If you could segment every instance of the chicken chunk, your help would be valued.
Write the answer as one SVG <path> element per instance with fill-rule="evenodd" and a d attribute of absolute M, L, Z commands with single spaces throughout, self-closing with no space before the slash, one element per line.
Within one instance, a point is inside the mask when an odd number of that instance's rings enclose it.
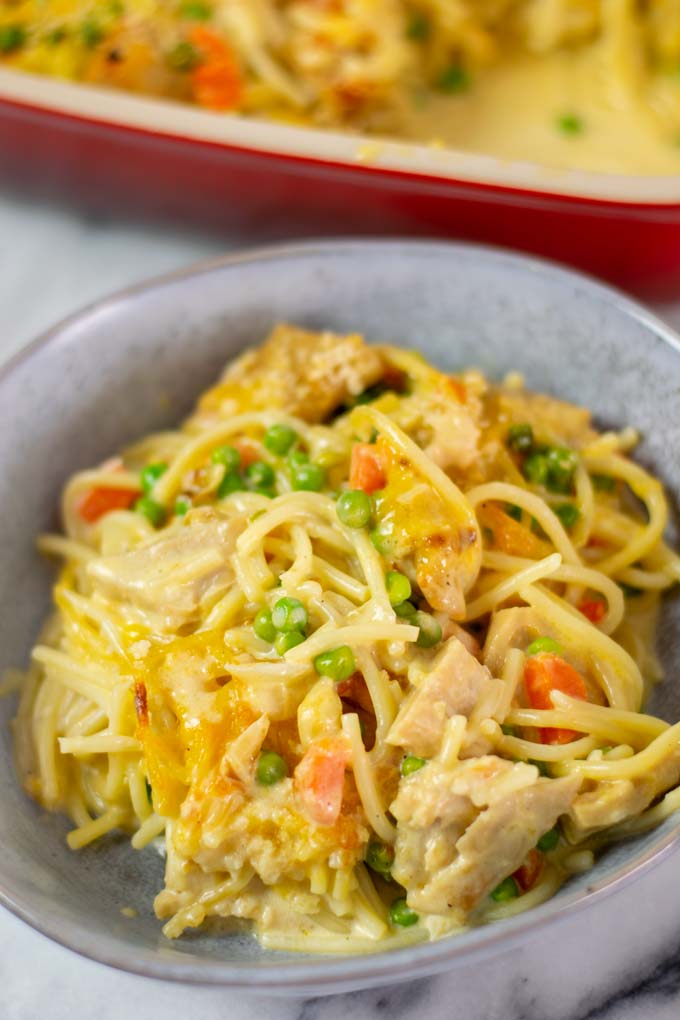
<path fill-rule="evenodd" d="M 408 905 L 424 913 L 457 916 L 462 921 L 501 880 L 517 869 L 543 833 L 552 827 L 560 816 L 568 811 L 577 793 L 580 781 L 578 775 L 556 780 L 539 778 L 537 768 L 525 763 L 512 763 L 490 755 L 460 763 L 448 769 L 436 762 L 431 763 L 402 783 L 391 810 L 398 822 L 393 875 L 399 881 L 409 885 Z M 415 858 L 415 847 L 422 856 L 419 864 Z"/>
<path fill-rule="evenodd" d="M 453 768 L 444 766 L 435 760 L 400 782 L 399 793 L 389 809 L 396 819 L 415 828 L 426 828 L 436 823 L 455 824 L 461 827 L 461 833 L 473 819 L 476 812 L 512 790 L 535 783 L 538 774 L 536 767 L 523 762 L 513 763 L 491 754 L 458 762 Z"/>
<path fill-rule="evenodd" d="M 416 688 L 405 700 L 391 728 L 387 738 L 388 743 L 401 746 L 413 754 L 431 758 L 439 750 L 447 720 L 454 715 L 469 715 L 492 677 L 487 668 L 480 664 L 457 637 L 451 637 L 437 655 L 428 665 L 428 671 L 418 683 Z"/>
<path fill-rule="evenodd" d="M 522 391 L 500 390 L 499 395 L 499 413 L 511 423 L 529 423 L 539 435 L 559 439 L 563 443 L 579 448 L 595 438 L 596 434 L 591 425 L 591 414 L 589 410 L 545 395 Z"/>
<path fill-rule="evenodd" d="M 579 780 L 576 775 L 560 779 L 540 779 L 532 786 L 521 789 L 502 800 L 497 800 L 476 818 L 456 844 L 457 856 L 448 867 L 434 874 L 426 885 L 409 895 L 409 903 L 414 909 L 434 913 L 444 913 L 457 908 L 467 915 L 508 875 L 516 870 L 539 839 L 569 808 L 578 788 Z"/>
<path fill-rule="evenodd" d="M 256 350 L 248 351 L 229 367 L 216 387 L 209 391 L 201 401 L 199 415 L 214 413 L 222 416 L 248 410 L 280 408 L 311 423 L 323 422 L 334 411 L 380 379 L 385 372 L 385 364 L 377 349 L 367 346 L 359 334 L 338 335 L 328 331 L 318 333 L 281 323 L 273 331 L 264 345 Z"/>
<path fill-rule="evenodd" d="M 206 509 L 192 512 L 181 527 L 144 545 L 122 554 L 96 559 L 88 564 L 87 572 L 95 592 L 129 607 L 153 629 L 163 633 L 174 633 L 181 627 L 198 620 L 202 598 L 209 594 L 215 598 L 226 591 L 235 578 L 230 561 L 238 535 L 244 526 L 240 520 L 229 520 L 213 510 Z"/>
<path fill-rule="evenodd" d="M 660 795 L 680 782 L 680 752 L 673 752 L 651 772 L 631 780 L 597 781 L 593 788 L 579 795 L 571 808 L 566 829 L 569 839 L 580 840 L 599 830 L 619 823 L 642 812 Z"/>

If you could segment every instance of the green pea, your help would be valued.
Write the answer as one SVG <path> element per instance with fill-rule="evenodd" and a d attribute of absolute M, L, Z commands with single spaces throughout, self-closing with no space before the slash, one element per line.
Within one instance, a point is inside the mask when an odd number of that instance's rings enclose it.
<path fill-rule="evenodd" d="M 580 516 L 580 511 L 578 507 L 571 503 L 563 503 L 552 508 L 554 512 L 565 528 L 569 529 L 577 522 Z"/>
<path fill-rule="evenodd" d="M 544 454 L 536 452 L 529 455 L 524 462 L 522 470 L 524 475 L 532 484 L 539 485 L 545 485 L 548 478 L 548 463 Z"/>
<path fill-rule="evenodd" d="M 83 45 L 89 48 L 94 48 L 101 42 L 104 37 L 104 32 L 100 25 L 95 21 L 91 19 L 87 19 L 81 26 L 80 30 L 80 34 Z"/>
<path fill-rule="evenodd" d="M 232 493 L 243 490 L 244 486 L 240 476 L 235 472 L 227 472 L 217 488 L 217 495 L 218 499 L 222 500 Z"/>
<path fill-rule="evenodd" d="M 530 452 L 534 445 L 534 435 L 532 426 L 528 423 L 522 423 L 510 426 L 507 433 L 506 442 L 509 448 L 520 453 L 526 453 Z"/>
<path fill-rule="evenodd" d="M 406 32 L 407 38 L 416 41 L 424 41 L 428 39 L 431 29 L 430 21 L 425 15 L 420 12 L 414 12 L 407 26 Z"/>
<path fill-rule="evenodd" d="M 615 489 L 616 481 L 613 477 L 601 474 L 593 474 L 591 477 L 591 481 L 595 489 L 599 491 L 612 491 Z"/>
<path fill-rule="evenodd" d="M 560 833 L 558 827 L 553 827 L 541 836 L 537 843 L 537 848 L 543 852 L 551 852 L 557 845 L 560 838 Z"/>
<path fill-rule="evenodd" d="M 27 34 L 25 28 L 19 24 L 11 24 L 0 27 L 0 53 L 7 54 L 15 51 L 21 48 L 27 42 Z"/>
<path fill-rule="evenodd" d="M 367 848 L 365 856 L 365 861 L 369 868 L 386 879 L 391 881 L 391 868 L 394 858 L 394 850 L 389 846 L 378 841 L 371 841 Z"/>
<path fill-rule="evenodd" d="M 372 507 L 370 498 L 363 490 L 348 490 L 339 496 L 336 503 L 336 510 L 338 518 L 343 524 L 350 528 L 357 529 L 365 527 L 371 519 Z"/>
<path fill-rule="evenodd" d="M 465 91 L 470 87 L 471 81 L 470 76 L 467 70 L 459 65 L 454 64 L 442 72 L 437 82 L 438 88 L 443 91 L 450 94 L 455 94 Z"/>
<path fill-rule="evenodd" d="M 187 41 L 181 41 L 168 53 L 166 59 L 169 66 L 174 70 L 188 72 L 196 68 L 200 62 L 200 57 L 198 51 Z"/>
<path fill-rule="evenodd" d="M 290 649 L 302 643 L 305 639 L 305 635 L 299 631 L 279 632 L 274 641 L 274 648 L 281 657 Z"/>
<path fill-rule="evenodd" d="M 323 488 L 325 481 L 325 470 L 319 465 L 312 463 L 302 463 L 293 467 L 291 474 L 291 482 L 293 490 L 298 491 L 319 491 Z"/>
<path fill-rule="evenodd" d="M 401 604 L 410 598 L 412 592 L 410 580 L 402 573 L 393 570 L 386 573 L 386 588 L 390 604 L 394 606 Z"/>
<path fill-rule="evenodd" d="M 272 613 L 268 608 L 264 608 L 258 611 L 253 621 L 253 629 L 257 637 L 272 644 L 277 636 L 277 632 L 272 620 Z"/>
<path fill-rule="evenodd" d="M 271 426 L 266 430 L 263 440 L 265 448 L 273 454 L 280 456 L 285 456 L 298 439 L 298 433 L 292 428 L 284 424 L 276 424 Z"/>
<path fill-rule="evenodd" d="M 369 537 L 376 550 L 382 555 L 389 556 L 392 550 L 391 535 L 391 528 L 389 524 L 383 522 L 371 531 Z"/>
<path fill-rule="evenodd" d="M 417 610 L 411 601 L 405 601 L 393 607 L 394 611 L 399 618 L 409 621 L 413 619 L 417 612 Z"/>
<path fill-rule="evenodd" d="M 393 901 L 389 909 L 389 917 L 392 925 L 402 927 L 410 927 L 416 924 L 419 919 L 419 915 L 409 907 L 404 896 Z"/>
<path fill-rule="evenodd" d="M 577 458 L 575 452 L 565 447 L 550 447 L 545 455 L 547 470 L 547 487 L 551 492 L 568 493 L 572 487 L 574 474 L 577 464 Z"/>
<path fill-rule="evenodd" d="M 229 445 L 223 445 L 213 450 L 211 456 L 212 463 L 224 465 L 227 473 L 231 472 L 235 472 L 239 469 L 241 462 L 241 455 L 238 449 Z"/>
<path fill-rule="evenodd" d="M 419 633 L 416 643 L 419 647 L 428 648 L 432 647 L 440 642 L 442 638 L 442 628 L 435 618 L 429 614 L 418 610 L 413 618 L 413 624 L 419 628 Z"/>
<path fill-rule="evenodd" d="M 272 622 L 277 631 L 284 632 L 303 631 L 307 625 L 308 619 L 307 612 L 301 600 L 291 597 L 283 597 L 276 602 L 272 611 Z"/>
<path fill-rule="evenodd" d="M 174 507 L 174 511 L 177 516 L 184 516 L 192 506 L 190 498 L 182 493 L 176 499 Z"/>
<path fill-rule="evenodd" d="M 267 463 L 263 461 L 255 461 L 245 469 L 244 476 L 249 489 L 269 488 L 273 486 L 275 481 L 275 473 L 272 467 Z"/>
<path fill-rule="evenodd" d="M 47 32 L 44 37 L 44 40 L 48 45 L 53 46 L 57 45 L 64 41 L 68 37 L 68 32 L 65 26 L 58 26 Z"/>
<path fill-rule="evenodd" d="M 207 4 L 195 0 L 195 2 L 186 2 L 181 5 L 179 11 L 181 17 L 186 19 L 202 21 L 210 20 L 212 13 L 212 8 Z"/>
<path fill-rule="evenodd" d="M 140 477 L 141 488 L 145 495 L 150 495 L 157 480 L 167 471 L 168 465 L 163 462 L 158 462 L 147 465 L 142 471 Z"/>
<path fill-rule="evenodd" d="M 147 518 L 154 527 L 159 527 L 164 523 L 166 515 L 165 508 L 148 496 L 142 496 L 134 503 L 134 510 Z"/>
<path fill-rule="evenodd" d="M 309 463 L 309 456 L 303 449 L 295 448 L 289 454 L 287 459 L 291 468 L 295 468 L 301 465 Z"/>
<path fill-rule="evenodd" d="M 564 113 L 558 117 L 556 122 L 558 130 L 563 134 L 570 136 L 577 136 L 584 132 L 584 123 L 581 117 L 574 113 Z"/>
<path fill-rule="evenodd" d="M 552 653 L 560 655 L 564 652 L 560 644 L 552 638 L 547 636 L 540 636 L 530 643 L 526 650 L 526 656 L 532 656 L 543 653 Z"/>
<path fill-rule="evenodd" d="M 321 676 L 328 677 L 337 682 L 347 679 L 355 672 L 356 666 L 353 651 L 349 646 L 344 645 L 322 652 L 314 658 L 314 666 L 317 673 Z"/>
<path fill-rule="evenodd" d="M 276 752 L 266 750 L 261 753 L 258 760 L 255 773 L 256 780 L 260 785 L 271 786 L 276 784 L 288 775 L 288 766 L 285 760 Z"/>
<path fill-rule="evenodd" d="M 408 777 L 422 768 L 427 764 L 426 759 L 408 753 L 403 759 L 400 766 L 400 772 L 403 777 Z"/>
<path fill-rule="evenodd" d="M 505 902 L 518 897 L 519 891 L 516 881 L 512 876 L 507 876 L 491 893 L 491 898 L 497 902 Z"/>

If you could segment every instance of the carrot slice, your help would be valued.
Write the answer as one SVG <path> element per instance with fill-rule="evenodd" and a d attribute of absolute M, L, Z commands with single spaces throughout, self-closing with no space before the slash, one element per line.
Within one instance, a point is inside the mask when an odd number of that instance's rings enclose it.
<path fill-rule="evenodd" d="M 307 815 L 317 824 L 327 826 L 333 825 L 339 817 L 343 798 L 345 769 L 350 757 L 347 741 L 339 737 L 320 738 L 309 746 L 304 756 L 295 769 L 294 784 L 297 794 Z"/>
<path fill-rule="evenodd" d="M 532 708 L 551 710 L 553 706 L 551 696 L 552 691 L 556 690 L 580 700 L 588 700 L 587 688 L 579 673 L 561 657 L 553 653 L 542 653 L 528 658 L 525 666 L 524 681 L 528 700 Z M 567 743 L 579 736 L 578 732 L 564 728 L 541 728 L 541 742 L 551 744 L 560 744 Z"/>
<path fill-rule="evenodd" d="M 387 482 L 386 472 L 378 449 L 373 444 L 361 443 L 355 443 L 352 448 L 349 483 L 351 489 L 360 489 L 369 494 L 384 488 Z"/>
<path fill-rule="evenodd" d="M 240 463 L 241 468 L 245 468 L 256 461 L 261 459 L 262 455 L 261 448 L 254 442 L 247 439 L 239 439 L 232 444 L 239 452 L 241 458 Z"/>
<path fill-rule="evenodd" d="M 513 877 L 516 881 L 522 892 L 526 892 L 533 888 L 540 877 L 543 867 L 544 861 L 543 854 L 538 850 L 534 848 L 528 854 L 521 866 L 513 873 Z"/>
<path fill-rule="evenodd" d="M 545 554 L 546 544 L 533 534 L 530 529 L 506 514 L 499 506 L 489 503 L 484 503 L 478 510 L 477 514 L 480 524 L 491 532 L 494 549 L 512 555 L 531 558 L 539 558 Z"/>
<path fill-rule="evenodd" d="M 77 509 L 81 518 L 88 523 L 94 523 L 107 513 L 119 509 L 129 509 L 141 494 L 139 491 L 120 488 L 97 487 L 91 490 L 83 498 L 78 505 Z"/>
<path fill-rule="evenodd" d="M 193 94 L 198 104 L 209 109 L 223 111 L 236 109 L 242 100 L 243 85 L 239 69 L 232 50 L 225 40 L 202 26 L 196 26 L 190 35 L 191 41 L 203 54 L 204 60 L 192 73 L 191 77 Z"/>
<path fill-rule="evenodd" d="M 578 606 L 579 611 L 589 619 L 592 623 L 597 624 L 606 616 L 606 603 L 601 599 L 584 599 Z"/>

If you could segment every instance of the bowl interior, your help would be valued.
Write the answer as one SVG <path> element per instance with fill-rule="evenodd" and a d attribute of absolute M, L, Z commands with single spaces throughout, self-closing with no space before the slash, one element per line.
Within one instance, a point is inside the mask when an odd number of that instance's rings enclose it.
<path fill-rule="evenodd" d="M 55 525 L 58 492 L 70 473 L 104 458 L 130 439 L 177 421 L 227 360 L 247 344 L 259 341 L 276 320 L 289 320 L 308 327 L 362 331 L 368 338 L 417 348 L 446 369 L 477 366 L 496 379 L 509 370 L 521 369 L 530 386 L 591 407 L 600 426 L 635 425 L 645 436 L 637 455 L 659 473 L 673 496 L 680 492 L 680 459 L 670 454 L 680 447 L 680 416 L 676 412 L 680 387 L 680 347 L 662 325 L 626 299 L 583 278 L 537 262 L 473 247 L 425 243 L 377 242 L 301 246 L 218 261 L 123 294 L 56 328 L 47 342 L 38 344 L 0 376 L 5 426 L 0 432 L 0 467 L 3 476 L 4 540 L 0 549 L 0 668 L 23 665 L 48 605 L 51 570 L 33 551 L 34 534 Z M 66 820 L 45 814 L 23 795 L 14 778 L 9 727 L 15 704 L 12 698 L 0 701 L 0 817 L 0 898 L 30 923 L 85 954 L 127 968 L 166 977 L 308 991 L 364 985 L 447 966 L 476 952 L 490 949 L 619 882 L 674 839 L 677 824 L 671 819 L 659 830 L 607 852 L 589 874 L 573 881 L 552 901 L 528 915 L 431 945 L 375 956 L 334 959 L 263 953 L 248 935 L 190 934 L 171 944 L 163 938 L 151 906 L 162 879 L 163 861 L 152 849 L 136 853 L 125 839 L 113 838 L 76 855 L 65 847 Z M 680 688 L 672 681 L 679 650 L 680 604 L 671 597 L 663 614 L 660 645 L 668 679 L 654 695 L 652 709 L 670 720 L 680 719 Z M 673 499 L 671 534 L 677 535 L 677 502 Z M 139 911 L 133 919 L 120 915 L 126 905 Z"/>

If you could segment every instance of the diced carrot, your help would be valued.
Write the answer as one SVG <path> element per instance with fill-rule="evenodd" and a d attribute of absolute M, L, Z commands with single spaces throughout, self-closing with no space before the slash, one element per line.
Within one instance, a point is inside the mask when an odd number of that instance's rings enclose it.
<path fill-rule="evenodd" d="M 592 623 L 597 624 L 606 616 L 606 603 L 601 599 L 586 599 L 578 604 L 579 611 L 589 619 Z"/>
<path fill-rule="evenodd" d="M 355 443 L 352 448 L 349 483 L 351 489 L 360 489 L 369 494 L 384 488 L 387 482 L 385 470 L 379 451 L 375 445 L 364 443 Z"/>
<path fill-rule="evenodd" d="M 543 855 L 538 849 L 534 848 L 528 854 L 521 866 L 513 873 L 513 877 L 516 881 L 522 892 L 526 892 L 533 888 L 540 877 L 543 868 L 544 860 Z"/>
<path fill-rule="evenodd" d="M 194 97 L 199 104 L 209 109 L 222 111 L 234 109 L 240 104 L 243 92 L 243 85 L 239 69 L 232 50 L 225 40 L 202 26 L 196 26 L 190 36 L 192 42 L 203 54 L 204 60 L 192 73 L 191 78 Z"/>
<path fill-rule="evenodd" d="M 494 550 L 501 551 L 516 556 L 534 558 L 539 558 L 545 553 L 545 544 L 525 526 L 511 517 L 495 504 L 485 503 L 479 509 L 477 515 L 483 528 L 488 528 L 492 534 Z"/>
<path fill-rule="evenodd" d="M 552 691 L 556 690 L 580 700 L 588 700 L 587 688 L 580 674 L 564 659 L 553 653 L 541 653 L 527 659 L 524 672 L 524 680 L 526 692 L 529 703 L 533 708 L 550 710 L 554 708 L 551 697 Z M 578 732 L 562 728 L 541 728 L 541 742 L 551 744 L 560 744 L 567 743 L 579 736 Z"/>
<path fill-rule="evenodd" d="M 236 440 L 233 445 L 239 452 L 241 459 L 241 467 L 245 468 L 254 462 L 261 459 L 261 450 L 255 442 L 247 439 Z"/>
<path fill-rule="evenodd" d="M 94 523 L 107 513 L 119 509 L 128 509 L 141 495 L 140 491 L 121 488 L 98 487 L 91 490 L 84 496 L 78 505 L 77 509 L 81 518 L 88 523 Z"/>
<path fill-rule="evenodd" d="M 310 818 L 319 825 L 330 826 L 336 822 L 340 814 L 344 789 L 344 775 L 346 766 L 350 758 L 349 746 L 345 739 L 338 737 L 320 738 L 310 746 L 294 771 L 294 781 L 295 789 L 305 811 Z"/>

